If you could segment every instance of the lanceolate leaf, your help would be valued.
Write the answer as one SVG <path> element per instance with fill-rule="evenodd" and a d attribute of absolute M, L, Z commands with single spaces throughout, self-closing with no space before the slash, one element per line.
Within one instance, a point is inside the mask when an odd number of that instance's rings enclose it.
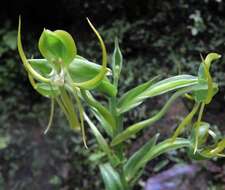
<path fill-rule="evenodd" d="M 154 82 L 156 78 L 153 78 L 153 79 L 132 89 L 125 93 L 120 99 L 118 103 L 118 109 L 119 113 L 122 113 L 127 111 L 137 106 L 143 102 L 144 101 L 139 99 L 141 98 L 139 98 L 143 92 L 151 86 Z"/>
<path fill-rule="evenodd" d="M 100 169 L 101 173 L 106 189 L 107 190 L 126 190 L 123 186 L 122 181 L 121 183 L 121 179 L 118 173 L 113 169 L 111 165 L 107 163 L 108 164 L 104 164 L 100 165 Z"/>
<path fill-rule="evenodd" d="M 177 138 L 173 143 L 170 138 L 156 145 L 151 149 L 147 152 L 141 161 L 136 167 L 140 168 L 145 166 L 148 162 L 162 154 L 170 151 L 173 150 L 184 147 L 190 147 L 191 145 L 190 141 L 186 139 L 181 138 Z"/>
<path fill-rule="evenodd" d="M 102 135 L 97 128 L 93 123 L 84 112 L 84 117 L 92 131 L 101 149 L 108 155 L 109 159 L 112 162 L 110 163 L 115 163 L 117 162 L 116 157 L 114 157 L 110 148 L 108 144 Z"/>
<path fill-rule="evenodd" d="M 128 181 L 129 181 L 133 178 L 134 178 L 141 168 L 137 167 L 141 161 L 145 156 L 147 153 L 151 151 L 151 150 L 155 145 L 158 138 L 159 134 L 157 134 L 152 138 L 147 142 L 147 143 L 131 156 L 125 164 L 124 167 L 124 173 L 127 180 Z"/>
<path fill-rule="evenodd" d="M 167 92 L 194 85 L 198 83 L 198 78 L 190 75 L 180 75 L 166 79 L 163 80 L 153 84 L 153 81 L 150 81 L 133 89 L 129 91 L 119 100 L 118 107 L 118 111 L 120 114 L 125 112 L 133 108 L 142 103 L 145 99 L 156 96 L 160 95 Z"/>
<path fill-rule="evenodd" d="M 109 127 L 111 127 L 110 128 L 106 130 L 108 134 L 109 133 L 113 132 L 112 133 L 116 130 L 116 123 L 115 119 L 109 110 L 100 103 L 94 99 L 94 97 L 87 91 L 81 90 L 81 92 L 82 96 L 89 105 L 95 109 L 94 110 L 98 117 L 98 119 L 102 119 L 102 123 L 106 123 L 108 124 L 104 126 L 104 128 Z M 97 110 L 97 112 L 95 111 L 96 110 Z"/>
<path fill-rule="evenodd" d="M 100 123 L 101 125 L 109 136 L 112 137 L 114 132 L 113 129 L 110 124 L 102 114 L 100 114 L 100 112 L 96 109 L 97 108 L 91 107 L 94 114 L 97 119 Z"/>
<path fill-rule="evenodd" d="M 145 145 L 143 151 L 142 158 L 134 165 L 133 165 L 134 172 L 136 172 L 144 167 L 150 161 L 162 154 L 168 152 L 172 150 L 178 149 L 184 147 L 190 148 L 192 146 L 190 141 L 186 139 L 181 138 L 177 138 L 173 143 L 171 139 L 168 139 L 160 143 L 155 145 L 155 141 L 158 139 L 154 138 L 152 143 L 154 145 L 149 147 L 151 148 L 147 149 L 148 144 Z M 131 170 L 129 170 L 131 173 L 131 176 L 130 173 L 126 172 L 126 176 L 128 180 L 133 180 L 131 179 L 135 177 L 135 173 L 132 173 L 133 171 Z M 145 152 L 144 150 L 145 148 Z"/>
<path fill-rule="evenodd" d="M 197 77 L 190 75 L 179 75 L 177 76 L 171 77 L 158 82 L 153 85 L 147 90 L 143 93 L 143 99 L 144 97 L 145 96 L 152 97 L 160 95 L 173 90 L 179 89 L 181 88 L 190 86 L 198 83 L 198 81 Z"/>
<path fill-rule="evenodd" d="M 194 89 L 194 87 L 190 87 L 188 88 L 182 89 L 173 94 L 169 100 L 166 103 L 160 111 L 155 115 L 150 118 L 132 125 L 130 126 L 122 132 L 115 137 L 112 141 L 111 145 L 114 146 L 130 138 L 135 134 L 137 133 L 144 128 L 148 126 L 150 126 L 157 121 L 162 118 L 175 100 L 180 96 L 188 92 L 189 92 Z"/>

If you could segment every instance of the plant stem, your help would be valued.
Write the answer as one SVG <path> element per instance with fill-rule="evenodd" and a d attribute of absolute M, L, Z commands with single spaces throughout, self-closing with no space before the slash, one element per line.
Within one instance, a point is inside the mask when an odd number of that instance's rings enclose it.
<path fill-rule="evenodd" d="M 131 190 L 131 189 L 125 177 L 123 167 L 124 169 L 124 162 L 125 158 L 123 153 L 124 147 L 123 143 L 122 143 L 117 146 L 111 148 L 115 149 L 114 150 L 116 155 L 120 160 L 121 162 L 119 166 L 118 167 L 118 172 L 120 176 L 120 178 L 124 186 L 124 189 L 127 190 Z M 114 134 L 114 137 L 123 131 L 123 116 L 119 114 L 118 115 L 117 108 L 117 97 L 113 97 L 109 99 L 110 105 L 110 110 L 112 113 L 112 114 L 116 121 L 116 130 Z"/>

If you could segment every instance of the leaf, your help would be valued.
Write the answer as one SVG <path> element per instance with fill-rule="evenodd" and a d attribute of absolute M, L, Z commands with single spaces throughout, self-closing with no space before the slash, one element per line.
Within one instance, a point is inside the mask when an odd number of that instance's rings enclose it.
<path fill-rule="evenodd" d="M 140 97 L 142 93 L 152 85 L 156 79 L 156 77 L 149 81 L 134 88 L 125 93 L 119 100 L 117 107 L 118 107 L 118 112 L 121 114 L 137 106 L 143 102 L 139 97 Z"/>
<path fill-rule="evenodd" d="M 97 116 L 97 117 L 101 122 L 102 124 L 107 123 L 104 127 L 106 130 L 106 132 L 110 134 L 111 137 L 116 129 L 116 123 L 115 119 L 110 111 L 99 102 L 96 100 L 94 98 L 91 94 L 91 93 L 87 91 L 81 90 L 81 92 L 82 96 L 85 100 L 91 107 Z M 97 109 L 97 113 L 96 111 Z M 108 127 L 110 128 L 107 128 Z"/>
<path fill-rule="evenodd" d="M 111 150 L 108 144 L 102 135 L 97 128 L 85 113 L 84 112 L 84 117 L 86 121 L 91 129 L 98 143 L 100 148 L 106 153 L 109 158 L 109 159 L 111 162 L 112 163 L 116 163 L 118 161 L 116 157 L 113 155 Z"/>
<path fill-rule="evenodd" d="M 141 168 L 137 166 L 139 166 L 139 164 L 143 158 L 155 145 L 159 136 L 159 134 L 157 134 L 152 138 L 143 146 L 129 158 L 127 162 L 125 163 L 124 168 L 124 173 L 127 180 L 128 181 L 129 181 L 133 178 L 134 178 Z"/>
<path fill-rule="evenodd" d="M 107 163 L 108 164 L 104 164 L 100 165 L 100 170 L 105 186 L 106 190 L 125 190 L 125 189 L 122 184 L 121 179 L 118 173 L 113 169 L 111 165 Z"/>
<path fill-rule="evenodd" d="M 177 76 L 168 78 L 153 84 L 154 80 L 154 79 L 135 88 L 129 91 L 119 100 L 118 105 L 118 111 L 120 114 L 125 112 L 137 106 L 142 103 L 145 99 L 163 94 L 164 93 L 182 88 L 194 85 L 198 83 L 198 78 L 190 75 L 179 75 Z"/>
<path fill-rule="evenodd" d="M 92 110 L 95 116 L 100 123 L 101 125 L 109 136 L 112 137 L 113 135 L 113 129 L 110 124 L 105 117 L 101 114 L 100 113 L 96 108 L 92 107 Z"/>
<path fill-rule="evenodd" d="M 145 98 L 145 96 L 150 97 L 152 97 L 160 95 L 173 90 L 179 89 L 185 87 L 191 86 L 198 83 L 197 78 L 197 77 L 190 75 L 180 75 L 172 77 L 171 77 L 158 82 L 153 85 L 147 90 L 143 93 L 141 98 Z"/>
<path fill-rule="evenodd" d="M 184 147 L 190 147 L 191 145 L 190 141 L 186 139 L 181 138 L 177 138 L 173 143 L 171 140 L 171 139 L 164 140 L 164 141 L 156 145 L 150 150 L 148 151 L 139 164 L 140 166 L 138 167 L 144 167 L 148 162 L 162 154 L 169 151 Z"/>
<path fill-rule="evenodd" d="M 198 87 L 197 85 L 195 86 L 190 87 L 182 89 L 181 89 L 174 93 L 166 103 L 161 110 L 157 112 L 158 113 L 148 119 L 142 121 L 134 124 L 125 129 L 125 130 L 113 138 L 111 145 L 114 146 L 130 138 L 144 128 L 148 126 L 148 127 L 160 119 L 165 115 L 167 111 L 175 100 L 180 96 L 188 92 L 189 92 Z"/>

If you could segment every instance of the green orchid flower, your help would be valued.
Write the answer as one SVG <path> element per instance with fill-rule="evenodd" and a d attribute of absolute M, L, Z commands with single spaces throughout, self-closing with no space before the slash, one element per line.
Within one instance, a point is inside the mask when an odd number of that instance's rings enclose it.
<path fill-rule="evenodd" d="M 87 21 L 99 40 L 102 51 L 102 64 L 101 66 L 91 62 L 78 55 L 75 43 L 71 35 L 65 31 L 61 30 L 52 31 L 44 29 L 39 40 L 38 47 L 44 59 L 27 59 L 27 58 L 24 52 L 21 40 L 21 20 L 19 17 L 18 36 L 17 41 L 19 54 L 23 64 L 28 74 L 29 80 L 34 89 L 42 95 L 51 99 L 51 111 L 48 126 L 45 133 L 48 131 L 51 125 L 54 111 L 54 102 L 56 101 L 64 113 L 72 129 L 77 129 L 81 128 L 85 143 L 83 120 L 84 109 L 81 103 L 80 90 L 89 90 L 97 88 L 103 91 L 105 90 L 109 94 L 113 96 L 117 93 L 113 85 L 107 80 L 106 75 L 110 71 L 107 67 L 107 55 L 104 43 L 98 32 L 89 20 L 87 18 Z M 79 76 L 76 74 L 79 73 Z"/>

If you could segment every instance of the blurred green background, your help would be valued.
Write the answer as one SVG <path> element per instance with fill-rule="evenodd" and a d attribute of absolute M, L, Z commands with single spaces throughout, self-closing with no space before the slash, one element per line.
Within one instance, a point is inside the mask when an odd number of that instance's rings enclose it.
<path fill-rule="evenodd" d="M 37 42 L 44 27 L 52 30 L 62 29 L 71 33 L 75 39 L 79 54 L 91 60 L 98 62 L 101 58 L 100 49 L 93 33 L 84 18 L 88 17 L 98 29 L 106 44 L 109 55 L 109 61 L 113 48 L 114 37 L 118 37 L 124 57 L 124 68 L 120 85 L 120 91 L 124 92 L 137 84 L 146 81 L 156 75 L 164 77 L 184 73 L 196 74 L 200 60 L 200 53 L 204 56 L 211 51 L 217 52 L 223 55 L 222 59 L 214 65 L 212 69 L 213 75 L 221 86 L 220 91 L 211 104 L 207 108 L 204 119 L 212 123 L 217 132 L 225 135 L 225 60 L 224 56 L 225 50 L 225 3 L 221 0 L 167 0 L 163 1 L 151 0 L 98 0 L 94 1 L 88 0 L 63 0 L 53 1 L 41 0 L 37 1 L 23 0 L 18 1 L 9 0 L 1 2 L 0 11 L 0 157 L 0 190 L 80 190 L 103 189 L 96 162 L 89 155 L 95 151 L 96 145 L 92 134 L 88 132 L 88 151 L 84 148 L 79 135 L 71 131 L 59 110 L 57 110 L 53 127 L 47 135 L 43 134 L 48 118 L 50 104 L 49 100 L 43 98 L 33 90 L 29 83 L 25 72 L 17 53 L 16 40 L 18 16 L 22 15 L 22 36 L 25 50 L 28 56 L 39 57 Z M 170 135 L 176 126 L 177 121 L 181 119 L 189 108 L 188 102 L 180 99 L 164 119 L 140 135 L 138 140 L 133 140 L 133 144 L 128 144 L 127 154 L 131 154 L 135 150 L 156 132 L 160 132 L 162 139 Z M 225 161 L 222 159 L 198 163 L 202 170 L 197 174 L 201 181 L 200 187 L 189 186 L 189 189 L 225 189 Z M 149 177 L 159 173 L 179 163 L 192 163 L 181 150 L 160 157 L 147 167 L 146 172 L 136 188 L 138 190 Z M 163 104 L 167 97 L 163 96 L 148 102 L 143 106 L 126 115 L 125 122 L 129 124 L 147 117 Z"/>

